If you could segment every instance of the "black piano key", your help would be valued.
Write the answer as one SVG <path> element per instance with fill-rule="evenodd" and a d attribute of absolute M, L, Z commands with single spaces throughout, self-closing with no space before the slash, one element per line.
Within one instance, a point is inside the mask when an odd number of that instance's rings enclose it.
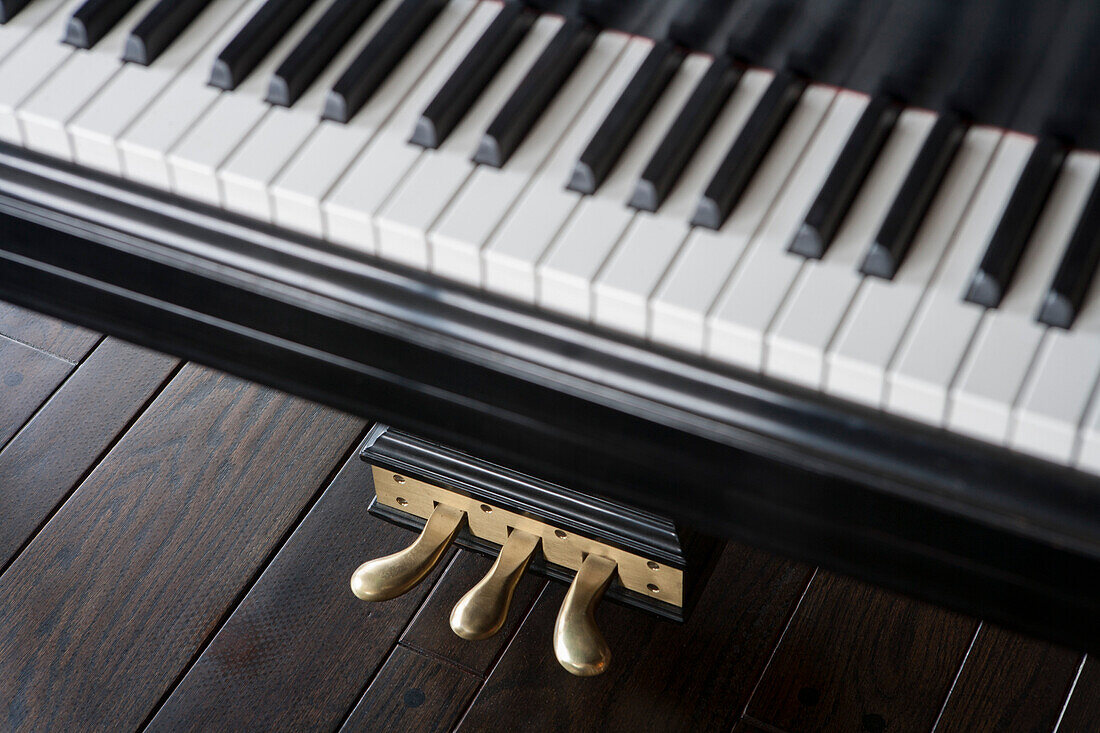
<path fill-rule="evenodd" d="M 131 10 L 136 6 L 139 0 L 86 0 L 73 14 L 67 22 L 63 42 L 76 48 L 87 49 L 91 48 L 109 32 Z"/>
<path fill-rule="evenodd" d="M 420 37 L 429 24 L 435 19 L 447 0 L 404 0 L 370 40 L 339 79 L 327 96 L 323 114 L 323 118 L 344 123 L 349 122 L 375 92 Z"/>
<path fill-rule="evenodd" d="M 221 52 L 215 62 L 209 82 L 213 86 L 226 90 L 234 90 L 272 50 L 316 0 L 269 0 L 256 13 Z"/>
<path fill-rule="evenodd" d="M 901 110 L 901 105 L 889 95 L 877 95 L 871 99 L 852 132 L 789 248 L 789 252 L 809 258 L 821 258 L 826 252 L 879 153 L 893 129 Z"/>
<path fill-rule="evenodd" d="M 16 14 L 29 5 L 32 0 L 0 0 L 0 24 L 10 21 Z"/>
<path fill-rule="evenodd" d="M 521 82 L 492 121 L 480 141 L 473 158 L 476 163 L 498 168 L 503 166 L 520 145 L 586 53 L 595 38 L 595 30 L 579 19 L 570 19 L 562 25 L 527 72 Z"/>
<path fill-rule="evenodd" d="M 947 112 L 939 118 L 930 132 L 895 198 L 873 243 L 860 266 L 862 274 L 888 279 L 892 279 L 900 267 L 925 216 L 969 128 L 969 122 L 957 114 Z"/>
<path fill-rule="evenodd" d="M 782 71 L 775 76 L 719 167 L 701 199 L 692 221 L 694 225 L 716 230 L 720 228 L 736 206 L 759 166 L 795 107 L 807 85 L 805 78 L 790 71 Z"/>
<path fill-rule="evenodd" d="M 535 15 L 518 2 L 507 2 L 420 116 L 415 126 L 410 142 L 425 148 L 438 148 L 454 130 L 525 36 L 535 20 Z"/>
<path fill-rule="evenodd" d="M 731 95 L 745 69 L 723 56 L 715 59 L 696 87 L 641 175 L 629 204 L 639 210 L 655 212 L 675 186 L 687 165 Z"/>
<path fill-rule="evenodd" d="M 213 0 L 162 0 L 139 21 L 126 40 L 122 59 L 125 61 L 147 66 L 157 59 L 187 28 L 209 4 Z"/>
<path fill-rule="evenodd" d="M 1062 144 L 1053 138 L 1043 138 L 1036 145 L 1032 152 L 978 267 L 971 280 L 965 296 L 966 301 L 991 308 L 998 307 L 1014 276 L 1026 246 L 1065 160 L 1066 150 Z"/>
<path fill-rule="evenodd" d="M 655 44 L 586 147 L 576 165 L 567 187 L 582 194 L 593 194 L 604 181 L 666 87 L 682 61 L 683 55 L 667 40 Z"/>
<path fill-rule="evenodd" d="M 1040 309 L 1037 320 L 1047 325 L 1068 330 L 1075 320 L 1095 277 L 1100 260 L 1100 179 L 1094 185 L 1071 239 L 1064 253 L 1049 290 Z"/>
<path fill-rule="evenodd" d="M 270 104 L 289 107 L 294 104 L 357 31 L 382 0 L 336 0 L 302 39 L 279 66 L 271 78 L 266 99 Z"/>

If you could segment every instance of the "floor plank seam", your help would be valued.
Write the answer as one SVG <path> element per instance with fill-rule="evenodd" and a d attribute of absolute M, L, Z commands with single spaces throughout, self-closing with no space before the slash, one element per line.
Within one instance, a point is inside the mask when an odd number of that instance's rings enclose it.
<path fill-rule="evenodd" d="M 970 655 L 981 633 L 983 626 L 983 622 L 979 621 L 965 653 L 957 669 L 954 677 L 941 706 L 931 729 L 931 733 L 935 733 L 940 723 L 963 672 Z"/>
<path fill-rule="evenodd" d="M 333 482 L 341 469 L 358 451 L 372 424 L 368 420 L 352 442 L 349 448 L 341 453 L 328 473 L 294 520 L 288 524 L 287 529 L 279 539 L 273 543 L 267 555 L 233 600 L 228 604 L 226 610 L 218 620 L 211 632 L 196 648 L 195 652 L 150 711 L 139 727 L 140 732 L 146 730 L 162 708 L 228 622 L 243 601 L 289 540 L 302 522 Z M 171 379 L 166 381 L 166 385 L 172 381 L 178 373 L 188 362 L 181 362 Z"/>
<path fill-rule="evenodd" d="M 805 598 L 809 591 L 820 570 L 819 568 L 814 568 L 797 600 L 792 606 L 785 623 L 778 635 L 766 662 L 763 666 L 741 710 L 741 718 L 747 717 L 750 705 L 787 634 L 794 622 Z"/>
<path fill-rule="evenodd" d="M 475 677 L 483 682 L 485 678 L 483 674 L 452 659 L 436 652 L 422 648 L 414 644 L 399 639 L 397 645 L 403 647 L 408 650 L 430 659 L 444 664 L 457 670 Z"/>
<path fill-rule="evenodd" d="M 483 681 L 479 686 L 462 712 L 451 731 L 456 731 L 460 729 L 479 698 L 487 683 L 492 677 L 500 663 L 516 641 L 521 631 L 526 625 L 543 596 L 550 590 L 551 585 L 550 581 L 545 581 L 544 585 L 526 611 L 522 619 L 515 629 L 513 633 L 501 650 L 485 675 Z"/>
<path fill-rule="evenodd" d="M 1058 733 L 1067 710 L 1073 697 L 1077 685 L 1089 656 L 1087 654 L 1082 656 L 1074 677 L 1070 685 L 1058 717 L 1052 730 L 1052 733 Z"/>
<path fill-rule="evenodd" d="M 101 336 L 94 347 L 86 354 L 84 358 L 78 361 L 74 361 L 65 357 L 40 347 L 21 339 L 0 332 L 0 339 L 10 341 L 33 350 L 34 351 L 53 358 L 75 367 L 85 360 L 90 353 L 102 343 L 105 337 Z"/>
<path fill-rule="evenodd" d="M 115 435 L 105 448 L 73 483 L 68 490 L 16 550 L 6 564 L 0 565 L 0 578 L 11 567 L 26 549 L 57 514 L 64 507 L 79 488 L 116 447 L 134 425 L 146 412 L 176 376 L 183 365 L 181 361 L 152 393 L 146 401 L 137 409 L 132 417 Z M 10 445 L 48 403 L 52 398 L 78 371 L 79 365 L 66 378 L 51 395 L 14 435 L 0 449 L 0 453 Z M 103 337 L 98 341 L 96 346 L 88 351 L 81 364 L 87 361 L 107 338 Z"/>
<path fill-rule="evenodd" d="M 394 640 L 389 649 L 368 677 L 365 683 L 360 689 L 338 724 L 332 730 L 337 731 L 343 730 L 359 704 L 386 664 L 393 655 L 398 646 L 403 646 L 401 640 L 405 635 L 429 601 L 435 587 L 443 578 L 457 559 L 458 553 L 452 549 L 446 562 L 445 566 L 432 583 L 427 593 L 406 622 L 399 633 L 395 634 Z"/>
<path fill-rule="evenodd" d="M 751 716 L 746 715 L 740 720 L 758 729 L 763 733 L 790 733 L 787 730 L 757 719 Z"/>

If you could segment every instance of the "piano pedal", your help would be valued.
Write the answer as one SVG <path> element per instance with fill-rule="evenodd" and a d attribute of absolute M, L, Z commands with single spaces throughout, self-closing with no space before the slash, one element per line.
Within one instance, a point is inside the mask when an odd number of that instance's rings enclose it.
<path fill-rule="evenodd" d="M 553 645 L 558 660 L 565 669 L 578 676 L 598 675 L 607 669 L 612 654 L 595 621 L 595 610 L 603 597 L 675 621 L 683 621 L 721 546 L 717 542 L 683 530 L 664 517 L 545 482 L 379 425 L 369 435 L 361 458 L 371 464 L 376 494 L 369 511 L 381 518 L 421 532 L 408 548 L 392 555 L 363 563 L 352 576 L 354 595 L 366 601 L 385 601 L 409 590 L 427 576 L 451 543 L 497 558 L 488 573 L 456 603 L 449 618 L 452 631 L 466 640 L 486 639 L 500 630 L 506 621 L 515 588 L 526 569 L 570 585 L 554 626 Z"/>

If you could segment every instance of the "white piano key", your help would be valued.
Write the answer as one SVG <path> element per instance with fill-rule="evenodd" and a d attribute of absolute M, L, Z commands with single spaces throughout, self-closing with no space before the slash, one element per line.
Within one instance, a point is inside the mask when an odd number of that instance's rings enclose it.
<path fill-rule="evenodd" d="M 196 58 L 210 47 L 211 41 L 226 24 L 236 22 L 234 16 L 241 13 L 242 7 L 238 0 L 215 0 L 193 21 L 179 38 L 149 67 L 129 63 L 69 122 L 68 131 L 72 140 L 74 160 L 82 165 L 118 175 L 122 174 L 121 160 L 116 142 L 122 134 Z"/>
<path fill-rule="evenodd" d="M 1012 410 L 1047 328 L 1034 319 L 1100 168 L 1100 157 L 1071 152 L 1065 163 L 1025 251 L 1015 278 L 1000 306 L 986 312 L 950 395 L 948 425 L 951 430 L 996 443 L 1007 441 Z"/>
<path fill-rule="evenodd" d="M 328 240 L 371 253 L 377 250 L 373 217 L 419 157 L 421 148 L 406 143 L 417 118 L 501 9 L 497 3 L 479 3 L 468 20 L 424 76 L 367 146 L 342 175 L 331 170 L 306 172 L 303 165 L 289 168 L 274 189 L 276 220 L 281 224 L 306 231 L 321 228 Z M 323 222 L 317 222 L 315 203 L 319 194 L 325 197 L 319 202 Z M 294 186 L 289 185 L 291 173 L 298 173 Z M 327 182 L 332 191 L 321 192 Z"/>
<path fill-rule="evenodd" d="M 762 230 L 753 239 L 707 320 L 706 354 L 719 360 L 759 371 L 764 361 L 764 336 L 803 264 L 804 258 L 787 252 L 790 241 L 812 203 L 868 101 L 864 95 L 841 91 L 837 96 L 790 180 L 771 212 Z"/>
<path fill-rule="evenodd" d="M 826 352 L 863 279 L 858 269 L 860 260 L 872 242 L 935 120 L 936 115 L 923 110 L 911 109 L 902 113 L 836 235 L 833 243 L 822 260 L 807 262 L 779 313 L 774 326 L 766 335 L 767 347 L 764 371 L 780 379 L 819 390 L 824 378 Z"/>
<path fill-rule="evenodd" d="M 476 167 L 471 159 L 486 128 L 561 26 L 564 20 L 555 16 L 544 16 L 539 18 L 521 43 L 462 121 L 438 150 L 425 151 L 412 170 L 377 216 L 375 222 L 378 232 L 379 253 L 385 258 L 426 269 L 430 266 L 427 233 Z"/>
<path fill-rule="evenodd" d="M 368 41 L 402 0 L 387 0 L 374 10 L 366 21 L 297 101 L 291 107 L 273 107 L 217 171 L 225 208 L 265 221 L 272 221 L 272 208 L 269 190 L 271 184 L 319 125 L 328 92 Z"/>
<path fill-rule="evenodd" d="M 538 303 L 543 307 L 587 320 L 591 317 L 593 281 L 608 255 L 625 232 L 635 212 L 626 205 L 638 178 L 668 128 L 705 71 L 706 63 L 699 57 L 692 56 L 685 60 L 621 157 L 616 168 L 594 195 L 583 198 L 573 215 L 538 267 Z"/>
<path fill-rule="evenodd" d="M 745 73 L 735 91 L 668 198 L 656 213 L 638 212 L 622 240 L 612 253 L 594 285 L 593 320 L 601 325 L 643 337 L 648 331 L 648 299 L 691 231 L 690 221 L 699 200 L 727 151 L 737 137 L 773 77 L 770 72 L 752 70 Z"/>
<path fill-rule="evenodd" d="M 25 147 L 60 158 L 72 160 L 72 145 L 66 126 L 124 66 L 121 57 L 130 28 L 154 6 L 157 0 L 144 0 L 135 6 L 97 43 L 90 50 L 77 50 L 27 99 L 19 105 L 17 113 L 23 131 Z"/>
<path fill-rule="evenodd" d="M 74 53 L 74 49 L 60 42 L 61 33 L 69 16 L 82 4 L 82 0 L 68 0 L 24 38 L 20 44 L 0 64 L 0 139 L 19 145 L 23 145 L 24 135 L 16 112 L 21 103 L 35 93 L 50 76 L 57 69 Z"/>
<path fill-rule="evenodd" d="M 1034 144 L 1033 138 L 1007 134 L 999 146 L 988 171 L 922 304 L 914 318 L 887 375 L 886 410 L 939 426 L 945 420 L 949 390 L 983 313 L 983 309 L 962 299 L 963 290 L 996 227 Z"/>
<path fill-rule="evenodd" d="M 315 23 L 327 7 L 327 3 L 315 3 L 280 41 L 237 89 L 221 94 L 168 154 L 173 190 L 181 195 L 215 205 L 223 204 L 223 198 L 217 175 L 218 168 L 225 162 L 272 109 L 265 99 L 271 74 Z"/>
<path fill-rule="evenodd" d="M 995 128 L 975 127 L 968 132 L 915 237 L 909 254 L 893 280 L 866 278 L 827 356 L 825 390 L 835 395 L 876 407 L 881 404 L 885 389 L 886 372 L 910 321 L 974 194 L 1001 138 L 1001 132 Z"/>
<path fill-rule="evenodd" d="M 44 23 L 51 23 L 54 15 L 62 5 L 63 0 L 38 0 L 25 8 L 12 19 L 0 26 L 0 62 L 16 49 Z"/>
<path fill-rule="evenodd" d="M 769 210 L 836 96 L 835 88 L 812 84 L 807 89 L 738 204 L 719 232 L 699 227 L 693 230 L 666 277 L 650 301 L 650 339 L 698 354 L 703 353 L 707 314 L 751 238 L 757 233 Z"/>
<path fill-rule="evenodd" d="M 171 172 L 168 165 L 168 153 L 186 133 L 218 99 L 221 91 L 207 84 L 211 69 L 218 54 L 267 0 L 250 0 L 187 67 L 115 140 L 124 177 L 148 185 L 167 190 L 172 188 Z"/>
<path fill-rule="evenodd" d="M 619 58 L 630 38 L 619 32 L 605 32 L 600 34 L 583 60 L 527 137 L 502 170 L 480 165 L 428 235 L 431 252 L 432 270 L 438 274 L 457 280 L 478 284 L 480 280 L 480 249 L 501 223 L 581 112 Z"/>
<path fill-rule="evenodd" d="M 273 219 L 279 225 L 319 237 L 325 236 L 321 206 L 321 201 L 374 136 L 387 126 L 407 98 L 416 98 L 418 88 L 432 88 L 432 81 L 423 77 L 438 59 L 446 67 L 453 51 L 452 42 L 463 43 L 457 35 L 476 4 L 473 0 L 451 0 L 418 41 L 359 112 L 346 124 L 324 120 L 286 165 L 269 189 Z M 395 129 L 407 134 L 411 120 L 398 120 Z M 491 4 L 482 9 L 492 11 Z"/>
<path fill-rule="evenodd" d="M 581 200 L 582 196 L 564 187 L 582 151 L 651 49 L 652 41 L 641 37 L 631 39 L 618 62 L 557 147 L 544 168 L 481 252 L 482 285 L 487 289 L 531 303 L 536 301 L 536 266 Z"/>

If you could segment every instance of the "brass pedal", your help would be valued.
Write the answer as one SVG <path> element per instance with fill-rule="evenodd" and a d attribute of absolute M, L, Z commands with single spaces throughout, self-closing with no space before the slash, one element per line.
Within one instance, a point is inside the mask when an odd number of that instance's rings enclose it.
<path fill-rule="evenodd" d="M 366 600 L 384 600 L 404 593 L 427 575 L 452 540 L 466 549 L 497 556 L 491 570 L 454 605 L 450 617 L 451 628 L 460 637 L 471 640 L 488 638 L 503 628 L 517 583 L 527 569 L 570 585 L 554 626 L 553 646 L 560 665 L 577 676 L 593 676 L 607 670 L 612 654 L 595 621 L 595 610 L 603 597 L 668 619 L 682 621 L 701 584 L 685 587 L 685 571 L 690 567 L 696 580 L 706 575 L 721 545 L 680 529 L 666 518 L 536 479 L 378 425 L 369 436 L 361 458 L 372 463 L 375 493 L 370 512 L 398 524 L 422 531 L 419 538 L 404 551 L 362 564 L 351 579 L 355 595 Z"/>

